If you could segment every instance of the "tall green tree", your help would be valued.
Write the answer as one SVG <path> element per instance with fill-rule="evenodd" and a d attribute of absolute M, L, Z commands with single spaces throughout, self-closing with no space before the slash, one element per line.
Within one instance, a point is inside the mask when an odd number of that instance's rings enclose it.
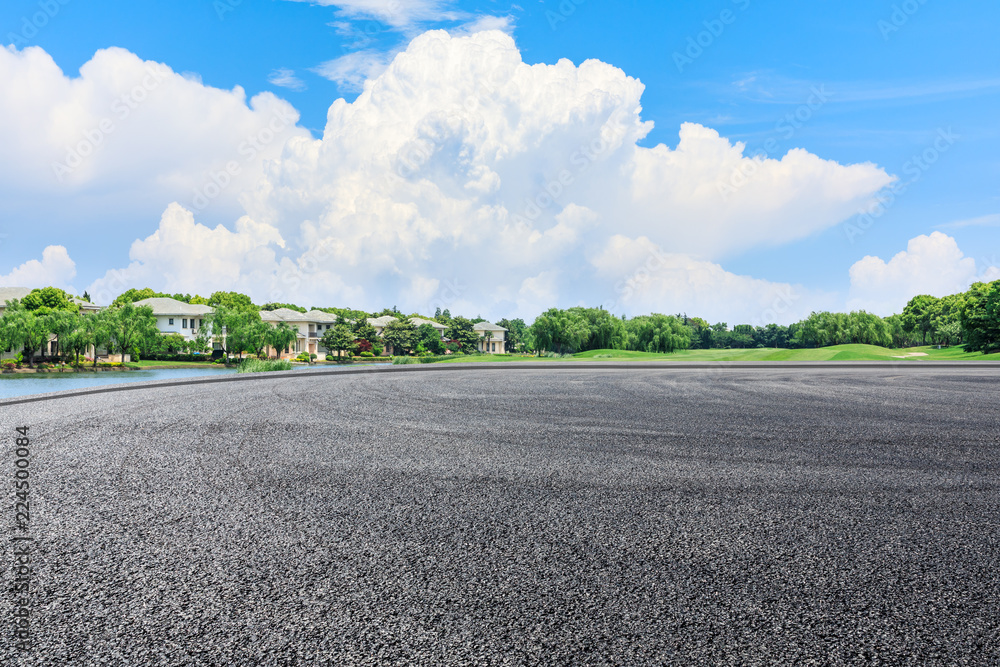
<path fill-rule="evenodd" d="M 682 320 L 675 316 L 660 314 L 653 314 L 630 319 L 625 323 L 628 333 L 628 349 L 657 353 L 672 353 L 678 350 L 687 349 L 690 345 L 691 328 L 683 324 Z"/>
<path fill-rule="evenodd" d="M 6 308 L 0 320 L 0 339 L 5 350 L 22 348 L 28 366 L 33 368 L 33 356 L 48 339 L 49 335 L 46 318 L 28 309 L 17 299 L 6 302 Z"/>
<path fill-rule="evenodd" d="M 72 337 L 74 331 L 79 327 L 80 317 L 78 312 L 62 309 L 47 310 L 49 308 L 43 308 L 36 312 L 37 315 L 43 311 L 48 310 L 47 314 L 38 316 L 45 318 L 47 330 L 56 336 L 56 355 L 62 355 L 64 351 L 68 349 L 67 343 Z"/>
<path fill-rule="evenodd" d="M 551 351 L 559 353 L 570 353 L 585 349 L 591 335 L 591 329 L 587 320 L 582 313 L 583 309 L 575 309 L 563 310 L 556 308 L 551 308 L 540 315 L 533 323 L 530 329 L 535 348 L 538 352 L 545 351 Z"/>
<path fill-rule="evenodd" d="M 298 306 L 294 304 L 286 303 L 275 303 L 267 303 L 260 307 L 260 311 L 272 311 L 284 308 L 285 309 L 293 310 L 301 313 L 305 313 L 307 312 L 306 308 Z"/>
<path fill-rule="evenodd" d="M 121 354 L 124 362 L 124 354 L 133 354 L 143 346 L 151 338 L 159 335 L 152 309 L 147 306 L 138 307 L 130 302 L 109 310 L 110 314 L 107 324 L 109 328 L 110 340 L 113 350 Z"/>
<path fill-rule="evenodd" d="M 406 354 L 416 346 L 415 336 L 416 328 L 409 319 L 398 319 L 390 323 L 382 330 L 382 338 L 386 344 L 391 345 L 393 349 L 393 354 L 397 355 Z"/>
<path fill-rule="evenodd" d="M 501 319 L 496 323 L 507 330 L 505 337 L 505 351 L 509 353 L 520 351 L 525 348 L 527 326 L 523 319 L 518 318 L 513 320 Z"/>
<path fill-rule="evenodd" d="M 249 296 L 236 292 L 216 291 L 208 299 L 208 305 L 214 308 L 222 307 L 231 310 L 259 310 L 253 303 Z"/>
<path fill-rule="evenodd" d="M 426 350 L 434 354 L 439 355 L 444 354 L 446 351 L 439 332 L 433 325 L 425 323 L 416 328 L 415 335 L 418 347 L 422 346 Z"/>
<path fill-rule="evenodd" d="M 346 352 L 352 349 L 355 344 L 355 336 L 350 326 L 345 322 L 339 322 L 325 331 L 320 343 L 328 349 L 340 353 Z"/>
<path fill-rule="evenodd" d="M 92 338 L 89 334 L 89 322 L 97 316 L 92 313 L 83 313 L 70 318 L 73 324 L 72 328 L 59 334 L 60 350 L 75 356 L 75 365 L 79 366 L 81 355 L 86 353 L 92 343 Z"/>
<path fill-rule="evenodd" d="M 209 319 L 209 325 L 215 340 L 219 342 L 227 359 L 231 355 L 236 355 L 242 360 L 243 354 L 249 352 L 259 352 L 266 343 L 270 327 L 262 321 L 258 310 L 241 305 L 237 308 L 222 306 L 216 307 Z"/>
<path fill-rule="evenodd" d="M 966 349 L 970 351 L 980 351 L 987 353 L 1000 347 L 1000 280 L 989 283 L 976 282 L 965 295 L 961 318 L 961 324 L 966 333 Z"/>
<path fill-rule="evenodd" d="M 62 290 L 54 287 L 34 288 L 22 301 L 23 306 L 31 311 L 37 311 L 42 310 L 46 312 L 55 311 L 62 311 L 75 313 L 79 311 L 78 305 L 72 301 L 68 294 Z"/>
<path fill-rule="evenodd" d="M 446 331 L 446 336 L 457 344 L 462 352 L 468 354 L 474 353 L 477 348 L 479 340 L 479 336 L 474 330 L 474 326 L 472 322 L 466 318 L 459 316 L 450 319 L 448 328 Z"/>
<path fill-rule="evenodd" d="M 378 342 L 379 338 L 376 328 L 368 323 L 366 317 L 355 321 L 353 327 L 353 332 L 356 340 L 365 340 L 373 344 Z"/>
<path fill-rule="evenodd" d="M 927 335 L 933 332 L 934 328 L 933 320 L 940 306 L 939 299 L 930 295 L 919 295 L 912 298 L 904 308 L 902 313 L 904 330 L 908 332 L 916 331 L 920 332 L 922 344 L 926 345 Z"/>
<path fill-rule="evenodd" d="M 287 322 L 282 321 L 277 323 L 274 327 L 270 327 L 267 338 L 267 345 L 275 350 L 277 358 L 280 358 L 281 354 L 287 351 L 297 338 L 299 332 Z"/>
<path fill-rule="evenodd" d="M 112 308 L 124 305 L 125 304 L 150 298 L 169 297 L 170 295 L 158 292 L 149 287 L 140 289 L 134 288 L 130 288 L 115 298 L 111 305 Z"/>

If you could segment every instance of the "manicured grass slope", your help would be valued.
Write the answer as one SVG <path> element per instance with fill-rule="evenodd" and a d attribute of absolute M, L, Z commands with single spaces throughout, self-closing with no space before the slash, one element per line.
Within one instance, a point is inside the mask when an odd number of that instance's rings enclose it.
<path fill-rule="evenodd" d="M 908 357 L 907 361 L 936 360 L 1000 360 L 1000 353 L 987 355 L 966 352 L 963 347 L 937 348 L 932 346 L 902 349 L 891 349 L 877 346 L 849 344 L 815 349 L 777 349 L 763 348 L 739 350 L 685 350 L 670 354 L 663 354 L 615 350 L 596 350 L 576 354 L 575 358 L 584 359 L 707 361 L 829 361 L 876 360 L 895 361 L 904 356 L 919 353 L 927 355 Z"/>

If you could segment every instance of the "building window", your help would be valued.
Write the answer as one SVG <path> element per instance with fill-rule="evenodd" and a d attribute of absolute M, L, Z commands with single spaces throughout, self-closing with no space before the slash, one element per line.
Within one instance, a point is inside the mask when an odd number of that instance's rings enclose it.
<path fill-rule="evenodd" d="M 168 325 L 173 326 L 174 324 L 174 318 L 169 318 L 168 321 Z"/>
<path fill-rule="evenodd" d="M 182 328 L 185 329 L 187 328 L 187 320 L 186 318 L 182 320 Z"/>

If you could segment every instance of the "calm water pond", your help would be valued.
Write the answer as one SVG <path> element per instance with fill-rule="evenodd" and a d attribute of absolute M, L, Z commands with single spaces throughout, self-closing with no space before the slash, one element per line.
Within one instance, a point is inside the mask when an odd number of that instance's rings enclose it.
<path fill-rule="evenodd" d="M 0 399 L 36 394 L 95 387 L 105 385 L 154 380 L 164 380 L 194 377 L 214 376 L 235 373 L 235 368 L 228 369 L 227 368 L 169 368 L 122 372 L 29 374 L 8 374 L 0 375 Z"/>
<path fill-rule="evenodd" d="M 237 369 L 212 366 L 203 368 L 167 368 L 122 372 L 22 374 L 0 374 L 0 399 L 69 390 L 88 388 L 106 385 L 154 380 L 165 380 L 233 374 Z M 370 364 L 356 364 L 343 366 L 335 365 L 294 366 L 293 371 L 310 371 L 323 370 L 333 372 L 354 368 L 374 366 Z M 377 364 L 381 367 L 388 367 L 388 364 Z"/>

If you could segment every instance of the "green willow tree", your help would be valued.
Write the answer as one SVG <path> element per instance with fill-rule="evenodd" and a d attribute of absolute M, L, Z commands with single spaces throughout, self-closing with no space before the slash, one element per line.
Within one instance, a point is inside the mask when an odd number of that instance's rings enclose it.
<path fill-rule="evenodd" d="M 125 354 L 132 354 L 139 349 L 151 338 L 159 335 L 152 309 L 147 306 L 138 307 L 130 302 L 108 310 L 107 324 L 110 336 L 110 342 L 112 349 L 122 355 L 123 363 Z"/>
<path fill-rule="evenodd" d="M 282 321 L 275 326 L 269 328 L 267 335 L 266 344 L 275 350 L 276 356 L 279 359 L 282 354 L 287 351 L 297 338 L 298 334 L 297 330 L 286 322 Z"/>
<path fill-rule="evenodd" d="M 42 346 L 47 341 L 50 334 L 45 317 L 38 315 L 24 306 L 21 302 L 16 300 L 6 301 L 6 307 L 0 321 L 0 339 L 5 350 L 21 348 L 28 366 L 33 368 L 33 356 Z"/>

